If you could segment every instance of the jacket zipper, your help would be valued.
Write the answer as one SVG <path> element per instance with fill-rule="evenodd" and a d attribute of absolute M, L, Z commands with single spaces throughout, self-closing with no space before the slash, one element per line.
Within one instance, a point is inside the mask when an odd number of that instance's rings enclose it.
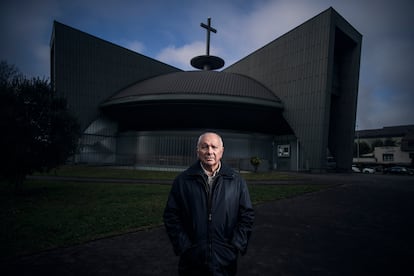
<path fill-rule="evenodd" d="M 215 179 L 213 183 L 210 188 L 208 182 L 204 179 L 206 178 L 202 177 L 204 184 L 207 196 L 207 201 L 208 221 L 207 225 L 208 239 L 208 250 L 207 263 L 208 265 L 211 261 L 213 251 L 212 244 L 212 225 L 211 227 L 212 221 L 212 206 L 213 188 L 215 185 L 216 180 L 217 182 L 217 178 Z"/>
<path fill-rule="evenodd" d="M 201 175 L 203 185 L 204 185 L 205 190 L 207 197 L 207 205 L 208 217 L 208 221 L 211 221 L 212 219 L 212 195 L 213 191 L 214 183 L 212 184 L 211 188 L 210 188 L 206 179 L 202 176 Z"/>

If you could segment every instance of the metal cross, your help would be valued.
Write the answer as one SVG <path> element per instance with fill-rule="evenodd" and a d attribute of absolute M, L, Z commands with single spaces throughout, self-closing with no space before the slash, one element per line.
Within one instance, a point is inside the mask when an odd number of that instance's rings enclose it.
<path fill-rule="evenodd" d="M 206 55 L 209 56 L 210 52 L 210 32 L 218 33 L 217 32 L 217 30 L 211 27 L 211 18 L 208 18 L 207 21 L 207 25 L 203 23 L 202 23 L 199 25 L 207 30 L 207 40 L 206 51 Z"/>

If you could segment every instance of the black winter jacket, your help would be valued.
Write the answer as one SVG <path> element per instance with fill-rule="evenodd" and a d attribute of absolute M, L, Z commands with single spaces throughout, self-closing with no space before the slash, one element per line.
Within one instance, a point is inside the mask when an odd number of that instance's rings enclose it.
<path fill-rule="evenodd" d="M 218 271 L 227 266 L 236 264 L 238 252 L 245 255 L 254 220 L 254 213 L 246 183 L 237 172 L 222 163 L 221 167 L 213 184 L 211 194 L 209 190 L 206 177 L 199 162 L 197 162 L 181 174 L 174 180 L 164 213 L 164 221 L 166 229 L 176 254 L 180 256 L 180 266 L 193 265 L 207 266 L 211 272 Z"/>

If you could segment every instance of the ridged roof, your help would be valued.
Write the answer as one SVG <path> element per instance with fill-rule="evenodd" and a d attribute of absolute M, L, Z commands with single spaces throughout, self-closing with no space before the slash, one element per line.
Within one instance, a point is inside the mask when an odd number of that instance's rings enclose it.
<path fill-rule="evenodd" d="M 241 102 L 282 108 L 282 104 L 279 98 L 263 85 L 255 80 L 245 76 L 237 74 L 225 72 L 207 71 L 185 71 L 171 73 L 159 76 L 139 82 L 128 87 L 115 94 L 102 105 L 105 106 L 122 103 L 126 103 L 157 100 L 194 100 L 205 101 Z"/>

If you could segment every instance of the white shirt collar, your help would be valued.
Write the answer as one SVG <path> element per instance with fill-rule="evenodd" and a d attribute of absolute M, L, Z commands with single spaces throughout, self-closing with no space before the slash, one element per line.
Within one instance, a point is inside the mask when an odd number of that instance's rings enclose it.
<path fill-rule="evenodd" d="M 217 176 L 216 175 L 219 171 L 221 167 L 221 162 L 220 160 L 218 168 L 213 172 L 211 176 L 213 177 Z M 207 176 L 210 176 L 210 172 L 205 169 L 201 161 L 200 164 L 204 172 Z"/>

